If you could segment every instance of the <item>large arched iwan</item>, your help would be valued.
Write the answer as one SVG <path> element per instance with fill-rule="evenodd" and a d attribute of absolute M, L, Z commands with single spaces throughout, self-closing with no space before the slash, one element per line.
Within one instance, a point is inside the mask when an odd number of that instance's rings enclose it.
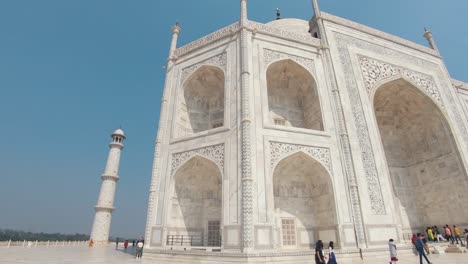
<path fill-rule="evenodd" d="M 396 79 L 383 84 L 376 90 L 373 101 L 376 120 L 378 125 L 392 184 L 395 201 L 400 214 L 403 232 L 410 233 L 424 230 L 426 226 L 467 223 L 468 213 L 463 209 L 468 201 L 467 183 L 466 172 L 462 164 L 459 152 L 448 122 L 438 105 L 430 98 L 409 82 L 403 79 Z"/>

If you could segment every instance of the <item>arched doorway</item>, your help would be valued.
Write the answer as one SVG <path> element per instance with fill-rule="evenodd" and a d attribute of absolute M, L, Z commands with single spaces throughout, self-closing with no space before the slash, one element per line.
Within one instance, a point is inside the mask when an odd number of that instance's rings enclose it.
<path fill-rule="evenodd" d="M 307 249 L 312 247 L 317 239 L 322 239 L 325 241 L 336 241 L 336 233 L 333 231 L 336 224 L 336 210 L 330 175 L 326 169 L 318 162 L 303 152 L 298 152 L 281 160 L 274 169 L 273 178 L 274 205 L 277 222 L 277 227 L 279 234 L 279 243 L 283 249 Z"/>
<path fill-rule="evenodd" d="M 183 94 L 179 97 L 178 115 L 176 119 L 176 135 L 179 137 L 188 136 L 200 132 L 224 126 L 224 92 L 225 80 L 224 73 L 220 68 L 213 66 L 202 66 L 191 75 L 183 85 Z"/>
<path fill-rule="evenodd" d="M 321 109 L 315 80 L 307 70 L 292 60 L 282 60 L 272 63 L 267 70 L 267 86 L 268 94 L 269 120 L 272 124 L 276 125 L 303 128 L 315 130 L 323 130 L 323 123 Z"/>
<path fill-rule="evenodd" d="M 213 162 L 201 156 L 195 156 L 178 169 L 174 177 L 174 182 L 173 193 L 170 206 L 170 215 L 168 221 L 168 245 L 203 246 L 217 247 L 221 245 L 222 193 L 222 175 L 217 165 Z M 174 238 L 177 243 L 174 243 Z"/>
<path fill-rule="evenodd" d="M 434 102 L 410 83 L 402 79 L 398 79 L 382 85 L 375 93 L 374 102 L 375 113 L 390 175 L 396 203 L 399 206 L 403 230 L 408 233 L 421 230 L 428 226 L 466 223 L 468 212 L 462 210 L 468 201 L 466 176 L 456 144 L 446 118 Z"/>

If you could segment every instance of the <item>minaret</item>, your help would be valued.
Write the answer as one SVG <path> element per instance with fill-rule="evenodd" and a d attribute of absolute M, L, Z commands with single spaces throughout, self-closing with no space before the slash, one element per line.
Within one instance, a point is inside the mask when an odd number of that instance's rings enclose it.
<path fill-rule="evenodd" d="M 430 31 L 425 28 L 424 27 L 425 32 L 423 36 L 428 40 L 430 47 L 439 53 L 439 51 L 434 39 L 431 31 Z"/>
<path fill-rule="evenodd" d="M 101 177 L 102 181 L 101 189 L 95 210 L 95 216 L 92 230 L 90 238 L 97 244 L 107 243 L 109 239 L 109 234 L 111 222 L 112 214 L 115 208 L 113 208 L 116 185 L 119 178 L 118 174 L 121 152 L 123 148 L 123 142 L 126 138 L 125 134 L 121 129 L 117 129 L 111 136 L 113 141 L 109 145 L 110 150 L 106 166 L 104 173 Z"/>

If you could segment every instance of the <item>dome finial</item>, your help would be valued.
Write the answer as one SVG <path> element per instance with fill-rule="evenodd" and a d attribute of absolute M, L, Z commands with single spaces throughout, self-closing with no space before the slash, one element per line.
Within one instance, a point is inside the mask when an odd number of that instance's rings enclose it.
<path fill-rule="evenodd" d="M 281 18 L 280 9 L 278 8 L 276 8 L 276 20 L 282 19 Z"/>

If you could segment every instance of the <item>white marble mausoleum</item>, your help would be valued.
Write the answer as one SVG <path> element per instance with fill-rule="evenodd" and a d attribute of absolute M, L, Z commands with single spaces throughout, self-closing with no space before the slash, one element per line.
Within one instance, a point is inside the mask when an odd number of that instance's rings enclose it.
<path fill-rule="evenodd" d="M 389 237 L 401 243 L 412 233 L 431 225 L 451 225 L 468 226 L 468 211 L 463 208 L 468 202 L 468 84 L 451 79 L 430 31 L 423 33 L 430 46 L 423 46 L 357 23 L 320 11 L 316 1 L 312 0 L 315 16 L 309 21 L 289 18 L 276 20 L 265 24 L 249 20 L 247 16 L 247 0 L 240 0 L 241 12 L 240 21 L 178 48 L 177 39 L 182 29 L 174 25 L 156 143 L 153 172 L 150 188 L 144 258 L 167 264 L 169 260 L 179 263 L 300 263 L 313 260 L 313 248 L 316 240 L 333 241 L 344 252 L 386 250 Z"/>

